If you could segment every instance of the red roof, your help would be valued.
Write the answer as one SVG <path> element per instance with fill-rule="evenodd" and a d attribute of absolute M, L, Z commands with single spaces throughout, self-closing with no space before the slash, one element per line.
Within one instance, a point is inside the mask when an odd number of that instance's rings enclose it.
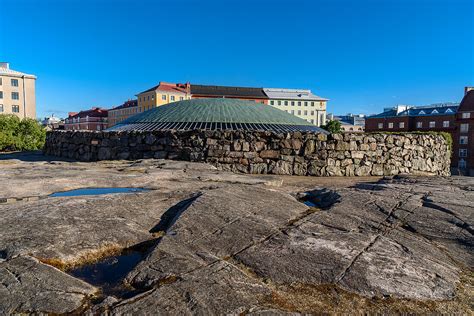
<path fill-rule="evenodd" d="M 184 95 L 187 91 L 187 87 L 188 89 L 188 94 L 190 91 L 190 87 L 189 83 L 184 84 L 178 83 L 174 83 L 160 82 L 159 84 L 147 90 L 140 93 L 140 94 L 143 93 L 152 91 L 156 90 L 163 91 L 178 93 L 183 93 Z"/>
<path fill-rule="evenodd" d="M 115 107 L 109 110 L 114 110 L 126 108 L 134 107 L 138 106 L 138 104 L 137 100 L 129 100 L 120 105 Z"/>
<path fill-rule="evenodd" d="M 94 117 L 106 117 L 108 116 L 108 112 L 106 109 L 102 109 L 97 107 L 93 107 L 93 108 L 89 110 L 81 111 L 78 113 L 67 118 L 75 118 Z"/>

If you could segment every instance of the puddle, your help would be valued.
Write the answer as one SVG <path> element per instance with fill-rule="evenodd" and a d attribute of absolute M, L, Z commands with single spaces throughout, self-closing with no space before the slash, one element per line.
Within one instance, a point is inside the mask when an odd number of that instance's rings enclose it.
<path fill-rule="evenodd" d="M 145 192 L 150 190 L 143 188 L 121 187 L 117 188 L 109 187 L 104 188 L 88 188 L 76 189 L 68 191 L 56 192 L 47 196 L 52 197 L 70 197 L 77 196 L 96 195 L 113 194 L 126 193 L 130 193 Z"/>
<path fill-rule="evenodd" d="M 336 192 L 332 190 L 326 189 L 319 189 L 310 191 L 298 194 L 297 199 L 301 202 L 310 207 L 314 207 L 326 210 L 336 203 L 340 202 L 341 196 Z"/>
<path fill-rule="evenodd" d="M 128 273 L 141 261 L 144 259 L 145 253 L 138 251 L 126 249 L 120 255 L 109 257 L 99 262 L 92 264 L 82 266 L 68 271 L 69 274 L 86 282 L 100 288 L 104 297 L 109 296 L 113 296 L 126 299 L 132 297 L 142 291 L 128 287 L 123 284 L 123 280 Z"/>

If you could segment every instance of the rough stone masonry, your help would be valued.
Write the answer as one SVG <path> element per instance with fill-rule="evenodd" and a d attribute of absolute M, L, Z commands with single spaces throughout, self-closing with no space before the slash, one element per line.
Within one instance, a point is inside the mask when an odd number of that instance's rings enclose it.
<path fill-rule="evenodd" d="M 263 174 L 322 176 L 376 176 L 406 174 L 429 175 L 450 175 L 450 149 L 443 136 L 432 134 L 387 134 L 383 133 L 365 134 L 334 134 L 330 135 L 298 132 L 279 134 L 273 132 L 245 131 L 206 131 L 202 130 L 184 131 L 167 130 L 169 131 L 137 132 L 53 131 L 48 133 L 44 150 L 46 154 L 85 161 L 155 158 L 209 163 L 221 169 L 244 173 Z"/>

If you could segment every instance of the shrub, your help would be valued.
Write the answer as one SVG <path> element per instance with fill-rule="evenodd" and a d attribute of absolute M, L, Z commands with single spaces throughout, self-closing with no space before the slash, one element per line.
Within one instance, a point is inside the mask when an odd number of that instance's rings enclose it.
<path fill-rule="evenodd" d="M 321 128 L 333 134 L 342 132 L 341 125 L 340 121 L 332 120 L 325 125 L 322 125 Z"/>
<path fill-rule="evenodd" d="M 21 120 L 16 115 L 0 115 L 0 151 L 12 151 L 35 150 L 40 149 L 44 146 L 46 134 L 46 130 L 35 120 L 30 118 L 25 118 Z"/>

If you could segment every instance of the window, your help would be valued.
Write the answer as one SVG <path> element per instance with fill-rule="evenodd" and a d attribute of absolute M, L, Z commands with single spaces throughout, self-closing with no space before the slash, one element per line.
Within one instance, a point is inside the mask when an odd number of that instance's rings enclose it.
<path fill-rule="evenodd" d="M 175 96 L 172 96 L 170 97 L 171 101 L 175 101 Z"/>
<path fill-rule="evenodd" d="M 425 114 L 426 114 L 422 109 L 418 114 L 420 115 Z"/>
<path fill-rule="evenodd" d="M 391 123 L 388 123 L 388 128 L 391 129 L 392 129 L 394 125 L 393 122 L 389 122 Z"/>
<path fill-rule="evenodd" d="M 430 121 L 429 124 L 430 129 L 431 128 L 435 128 L 436 126 L 436 122 L 434 121 Z"/>
<path fill-rule="evenodd" d="M 314 101 L 312 101 L 311 104 L 312 107 L 314 107 Z"/>
<path fill-rule="evenodd" d="M 3 104 L 0 104 L 0 113 L 2 113 L 4 111 Z"/>
<path fill-rule="evenodd" d="M 270 101 L 270 105 L 274 105 L 274 101 L 272 101 L 274 100 Z"/>
<path fill-rule="evenodd" d="M 416 125 L 417 128 L 422 128 L 422 122 L 417 122 Z"/>
<path fill-rule="evenodd" d="M 311 123 L 314 124 L 314 119 L 311 119 Z"/>
<path fill-rule="evenodd" d="M 2 85 L 2 78 L 0 78 L 0 85 Z"/>
<path fill-rule="evenodd" d="M 288 105 L 288 101 L 284 101 L 284 105 L 288 106 L 286 105 Z"/>
<path fill-rule="evenodd" d="M 472 113 L 469 112 L 466 112 L 462 113 L 462 119 L 469 119 L 470 118 L 470 114 Z"/>
<path fill-rule="evenodd" d="M 298 101 L 298 106 L 301 106 L 301 101 Z"/>
<path fill-rule="evenodd" d="M 445 128 L 449 127 L 450 123 L 449 121 L 443 121 L 443 127 Z"/>
<path fill-rule="evenodd" d="M 150 96 L 148 94 L 147 99 L 148 102 L 150 100 Z"/>
<path fill-rule="evenodd" d="M 378 129 L 383 129 L 383 123 L 378 123 Z"/>
<path fill-rule="evenodd" d="M 3 99 L 3 91 L 0 91 L 0 99 Z"/>
<path fill-rule="evenodd" d="M 305 110 L 304 113 L 304 115 L 307 115 L 308 113 L 309 112 Z"/>
<path fill-rule="evenodd" d="M 291 105 L 294 106 L 295 104 L 295 102 L 293 101 L 291 101 Z"/>
<path fill-rule="evenodd" d="M 182 101 L 184 100 L 184 97 L 180 97 L 179 100 Z"/>
<path fill-rule="evenodd" d="M 467 157 L 467 149 L 459 149 L 459 157 Z"/>
<path fill-rule="evenodd" d="M 434 110 L 433 110 L 431 114 L 438 114 L 439 113 L 436 109 Z"/>
<path fill-rule="evenodd" d="M 278 105 L 281 105 L 282 104 L 280 99 L 278 102 Z"/>
<path fill-rule="evenodd" d="M 459 143 L 459 144 L 463 144 L 462 145 L 468 144 L 468 136 L 460 136 Z"/>
<path fill-rule="evenodd" d="M 101 126 L 99 124 L 98 126 L 97 124 L 96 129 L 100 131 L 101 130 Z"/>
<path fill-rule="evenodd" d="M 464 159 L 460 159 L 458 163 L 458 167 L 462 169 L 465 168 L 466 168 L 466 161 Z"/>
<path fill-rule="evenodd" d="M 162 96 L 162 100 L 166 100 L 166 95 L 163 94 Z"/>
<path fill-rule="evenodd" d="M 293 109 L 292 111 L 291 109 L 291 114 L 295 115 L 293 114 L 295 114 Z"/>
<path fill-rule="evenodd" d="M 17 92 L 12 92 L 11 94 L 12 100 L 19 100 L 19 93 Z"/>
<path fill-rule="evenodd" d="M 304 103 L 304 106 L 308 106 L 308 102 L 306 100 Z"/>
<path fill-rule="evenodd" d="M 298 110 L 298 115 L 301 115 L 301 110 Z"/>
<path fill-rule="evenodd" d="M 405 123 L 403 122 L 399 122 L 399 128 L 404 128 L 405 127 Z"/>
<path fill-rule="evenodd" d="M 152 100 L 154 100 L 154 95 L 152 95 Z"/>
<path fill-rule="evenodd" d="M 11 79 L 11 86 L 16 87 L 18 87 L 18 79 Z"/>
<path fill-rule="evenodd" d="M 469 124 L 460 124 L 460 132 L 465 133 L 469 131 Z"/>
<path fill-rule="evenodd" d="M 315 115 L 314 114 L 314 111 L 311 111 L 311 116 Z"/>
<path fill-rule="evenodd" d="M 15 113 L 19 113 L 19 105 L 12 105 L 12 112 Z"/>
<path fill-rule="evenodd" d="M 453 111 L 449 108 L 444 112 L 447 113 L 453 113 Z"/>

